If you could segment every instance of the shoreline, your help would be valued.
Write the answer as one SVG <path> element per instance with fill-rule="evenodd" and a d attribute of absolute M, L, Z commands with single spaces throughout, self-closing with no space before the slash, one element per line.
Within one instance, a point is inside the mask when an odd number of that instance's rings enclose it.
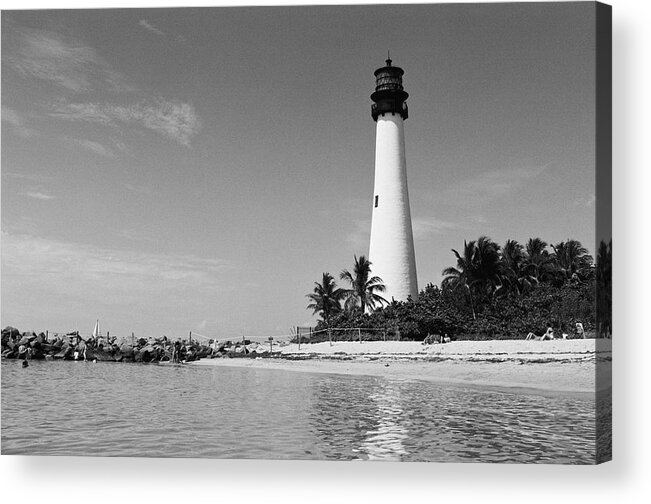
<path fill-rule="evenodd" d="M 502 340 L 486 341 L 461 341 L 440 345 L 423 345 L 419 342 L 345 342 L 302 344 L 300 350 L 295 343 L 273 349 L 280 352 L 282 358 L 224 358 L 204 359 L 187 364 L 197 366 L 239 367 L 300 372 L 374 376 L 389 379 L 430 382 L 438 385 L 490 390 L 507 393 L 532 394 L 554 397 L 570 397 L 587 400 L 594 399 L 596 390 L 605 390 L 610 386 L 612 353 L 610 340 L 559 340 L 542 342 Z M 599 381 L 596 375 L 596 362 L 600 365 Z"/>

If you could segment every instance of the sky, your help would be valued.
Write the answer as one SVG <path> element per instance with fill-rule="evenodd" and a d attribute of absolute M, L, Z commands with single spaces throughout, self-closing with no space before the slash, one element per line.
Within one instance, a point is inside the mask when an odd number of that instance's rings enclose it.
<path fill-rule="evenodd" d="M 595 175 L 594 4 L 485 4 L 28 11 L 2 11 L 2 281 L 2 324 L 25 330 L 91 333 L 98 318 L 102 329 L 116 335 L 184 336 L 190 331 L 212 337 L 287 335 L 292 326 L 314 324 L 306 295 L 326 271 L 336 276 L 368 250 L 372 209 L 375 126 L 370 114 L 375 69 L 384 65 L 388 49 L 395 65 L 403 68 L 410 114 L 405 124 L 407 167 L 419 287 L 440 283 L 442 269 L 456 263 L 451 249 L 462 249 L 464 241 L 486 235 L 500 243 L 539 237 L 550 243 L 577 238 L 594 254 Z"/>

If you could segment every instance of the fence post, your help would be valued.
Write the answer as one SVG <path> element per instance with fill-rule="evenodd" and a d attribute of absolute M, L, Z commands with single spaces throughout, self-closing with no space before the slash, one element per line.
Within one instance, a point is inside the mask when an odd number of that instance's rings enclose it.
<path fill-rule="evenodd" d="M 383 341 L 386 342 L 386 329 L 384 329 L 383 332 Z"/>
<path fill-rule="evenodd" d="M 362 343 L 361 332 L 361 328 L 358 328 L 358 335 L 360 344 Z"/>
<path fill-rule="evenodd" d="M 300 332 L 300 328 L 301 327 L 297 326 L 297 330 L 298 344 L 298 350 L 300 350 L 301 338 Z"/>
<path fill-rule="evenodd" d="M 332 347 L 332 334 L 331 334 L 332 332 L 330 328 L 328 328 L 328 335 L 330 347 Z"/>
<path fill-rule="evenodd" d="M 192 331 L 189 331 L 189 342 L 191 345 L 192 341 Z"/>
<path fill-rule="evenodd" d="M 133 347 L 135 343 L 134 336 L 134 332 L 132 332 L 131 337 L 132 341 L 132 345 L 131 346 Z"/>

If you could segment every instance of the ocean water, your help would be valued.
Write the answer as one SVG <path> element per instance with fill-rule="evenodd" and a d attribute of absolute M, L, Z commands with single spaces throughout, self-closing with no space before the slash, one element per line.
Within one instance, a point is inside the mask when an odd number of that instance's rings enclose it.
<path fill-rule="evenodd" d="M 32 455 L 174 457 L 261 459 L 291 459 L 594 464 L 595 458 L 595 401 L 567 397 L 557 398 L 440 386 L 429 382 L 395 380 L 376 377 L 335 375 L 232 367 L 170 366 L 108 363 L 33 361 L 24 369 L 19 361 L 1 361 L 1 455 L 17 454 Z"/>

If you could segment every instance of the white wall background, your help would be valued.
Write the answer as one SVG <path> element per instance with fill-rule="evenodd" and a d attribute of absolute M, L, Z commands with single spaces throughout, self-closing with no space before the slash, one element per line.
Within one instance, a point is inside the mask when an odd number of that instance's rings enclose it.
<path fill-rule="evenodd" d="M 525 503 L 604 502 L 644 502 L 651 494 L 650 392 L 651 368 L 648 363 L 651 347 L 648 315 L 650 274 L 639 257 L 651 248 L 648 230 L 648 217 L 651 213 L 648 139 L 649 135 L 649 51 L 651 39 L 649 2 L 641 0 L 613 0 L 614 10 L 614 108 L 614 213 L 615 269 L 614 462 L 597 467 L 313 462 L 284 462 L 38 457 L 0 456 L 0 483 L 4 502 L 87 502 L 102 503 L 125 502 L 267 502 L 271 503 L 396 502 L 512 502 Z M 133 7 L 126 1 L 81 2 L 77 1 L 37 2 L 27 0 L 22 2 L 2 2 L 2 8 L 67 7 Z M 179 1 L 140 2 L 142 6 L 179 6 Z M 216 1 L 193 0 L 192 5 L 216 5 Z M 263 0 L 253 0 L 250 4 L 274 4 Z"/>

